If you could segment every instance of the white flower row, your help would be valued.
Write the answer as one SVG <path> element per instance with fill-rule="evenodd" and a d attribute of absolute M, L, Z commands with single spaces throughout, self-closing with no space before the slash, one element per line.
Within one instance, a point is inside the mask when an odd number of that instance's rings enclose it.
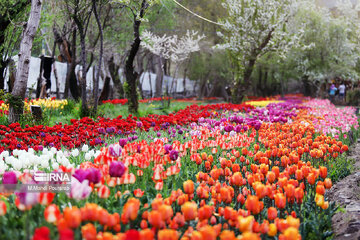
<path fill-rule="evenodd" d="M 82 148 L 80 153 L 79 149 L 74 149 L 70 152 L 66 150 L 58 150 L 53 147 L 49 149 L 45 148 L 40 152 L 35 152 L 34 149 L 30 148 L 26 151 L 27 150 L 13 150 L 12 155 L 7 151 L 5 151 L 0 154 L 0 174 L 6 171 L 10 171 L 14 170 L 18 171 L 26 169 L 35 171 L 40 170 L 56 170 L 62 165 L 68 168 L 71 167 L 75 167 L 75 161 L 81 158 L 81 152 L 82 152 L 83 154 L 84 161 L 89 161 L 95 158 L 100 154 L 100 150 L 89 150 L 89 146 L 85 145 Z"/>

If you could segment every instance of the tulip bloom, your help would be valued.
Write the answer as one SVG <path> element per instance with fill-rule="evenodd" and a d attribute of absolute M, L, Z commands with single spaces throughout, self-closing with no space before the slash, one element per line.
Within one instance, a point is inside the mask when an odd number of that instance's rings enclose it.
<path fill-rule="evenodd" d="M 194 184 L 192 180 L 188 180 L 184 182 L 183 185 L 184 191 L 186 194 L 190 194 L 194 193 Z"/>
<path fill-rule="evenodd" d="M 57 205 L 53 204 L 52 204 L 48 206 L 47 206 L 44 212 L 44 216 L 46 221 L 50 223 L 56 223 L 61 217 L 61 213 Z"/>
<path fill-rule="evenodd" d="M 4 216 L 5 215 L 7 211 L 7 207 L 5 202 L 4 201 L 0 201 L 0 216 Z"/>
<path fill-rule="evenodd" d="M 73 208 L 66 207 L 64 210 L 64 218 L 68 227 L 76 229 L 74 228 L 76 228 L 80 226 L 81 222 L 81 210 L 76 207 L 71 207 Z"/>
<path fill-rule="evenodd" d="M 197 204 L 193 202 L 186 202 L 181 206 L 181 210 L 183 214 L 186 221 L 194 220 L 197 216 L 198 212 L 197 211 Z"/>
<path fill-rule="evenodd" d="M 122 177 L 124 175 L 126 168 L 124 164 L 120 161 L 113 161 L 110 163 L 109 170 L 109 175 L 112 177 Z"/>

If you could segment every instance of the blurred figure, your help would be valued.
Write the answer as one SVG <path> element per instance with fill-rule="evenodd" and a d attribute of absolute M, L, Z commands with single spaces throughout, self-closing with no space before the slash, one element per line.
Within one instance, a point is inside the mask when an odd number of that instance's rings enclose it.
<path fill-rule="evenodd" d="M 334 103 L 335 95 L 335 94 L 337 90 L 337 89 L 333 83 L 330 87 L 329 94 L 330 96 L 330 100 L 333 104 Z"/>
<path fill-rule="evenodd" d="M 344 83 L 343 81 L 339 87 L 339 97 L 341 102 L 344 103 L 345 101 L 345 97 L 346 87 Z"/>

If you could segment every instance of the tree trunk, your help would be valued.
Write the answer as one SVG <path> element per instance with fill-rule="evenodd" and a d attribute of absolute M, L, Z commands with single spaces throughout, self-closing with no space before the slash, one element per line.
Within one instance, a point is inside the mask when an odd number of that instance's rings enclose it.
<path fill-rule="evenodd" d="M 86 58 L 86 51 L 85 36 L 83 32 L 84 31 L 79 30 L 80 36 L 81 54 L 82 70 L 81 68 L 82 74 L 80 80 L 81 88 L 81 92 L 82 108 L 82 112 L 83 116 L 87 116 L 88 114 L 87 102 L 86 83 L 86 76 L 87 72 L 86 71 L 87 67 Z"/>
<path fill-rule="evenodd" d="M 77 33 L 75 29 L 73 32 L 72 41 L 71 45 L 72 49 L 71 54 L 72 52 L 71 58 L 71 62 L 69 67 L 69 71 L 67 73 L 66 84 L 68 85 L 65 85 L 65 91 L 66 95 L 63 97 L 67 98 L 67 95 L 69 91 L 66 89 L 70 89 L 71 95 L 72 95 L 74 99 L 78 101 L 80 99 L 80 95 L 79 90 L 77 79 L 75 72 L 76 64 L 76 48 L 77 43 L 76 38 Z"/>
<path fill-rule="evenodd" d="M 96 114 L 97 112 L 98 101 L 99 83 L 99 79 L 101 70 L 103 54 L 103 30 L 98 13 L 96 7 L 96 0 L 94 0 L 92 1 L 93 5 L 93 9 L 95 17 L 98 27 L 100 35 L 100 45 L 99 60 L 98 67 L 95 79 L 94 94 L 94 103 L 93 114 Z"/>
<path fill-rule="evenodd" d="M 139 49 L 141 41 L 140 36 L 140 30 L 141 20 L 138 20 L 143 18 L 145 13 L 145 9 L 147 8 L 147 1 L 143 0 L 141 6 L 140 13 L 139 17 L 134 15 L 134 26 L 133 24 L 134 32 L 134 39 L 129 53 L 126 61 L 125 68 L 125 73 L 127 84 L 126 94 L 128 98 L 128 108 L 130 113 L 138 113 L 138 98 L 136 85 L 138 74 L 135 70 L 133 65 L 135 57 Z"/>
<path fill-rule="evenodd" d="M 235 103 L 241 103 L 245 95 L 246 90 L 247 90 L 250 85 L 250 78 L 254 68 L 256 61 L 256 57 L 251 57 L 250 60 L 249 60 L 244 72 L 243 79 L 241 79 L 241 78 L 237 80 L 232 93 L 232 102 Z"/>
<path fill-rule="evenodd" d="M 110 85 L 110 77 L 108 76 L 104 76 L 105 81 L 104 82 L 103 88 L 99 99 L 100 103 L 101 105 L 102 101 L 104 101 L 109 99 Z"/>
<path fill-rule="evenodd" d="M 82 102 L 81 111 L 81 116 L 88 116 L 89 112 L 88 113 L 87 100 L 87 94 L 86 90 L 87 84 L 86 86 L 87 80 L 86 82 L 87 66 L 87 60 L 86 47 L 85 30 L 83 25 L 77 17 L 75 17 L 74 20 L 76 24 L 79 31 L 80 38 L 81 54 L 81 63 L 82 67 L 81 70 L 81 74 L 79 80 L 81 88 L 81 98 Z"/>
<path fill-rule="evenodd" d="M 115 97 L 121 99 L 124 97 L 124 91 L 122 83 L 121 83 L 118 71 L 119 71 L 119 65 L 116 65 L 114 61 L 114 57 L 112 56 L 108 62 L 108 67 L 110 74 L 111 77 L 114 84 L 114 86 L 116 90 Z"/>
<path fill-rule="evenodd" d="M 43 66 L 44 62 L 43 60 L 43 56 L 41 56 L 40 66 L 38 79 L 37 80 L 36 97 L 36 98 L 40 98 L 42 88 L 43 84 L 43 77 L 42 79 L 43 71 Z"/>
<path fill-rule="evenodd" d="M 56 98 L 59 99 L 60 99 L 59 79 L 58 78 L 56 66 L 56 62 L 54 56 L 55 58 L 56 46 L 56 41 L 54 41 L 54 44 L 52 52 L 52 56 L 53 62 L 52 67 L 53 65 L 53 70 L 55 78 L 56 90 Z"/>
<path fill-rule="evenodd" d="M 162 59 L 160 55 L 158 58 L 157 56 L 158 63 L 156 64 L 157 66 L 156 71 L 156 75 L 155 92 L 155 97 L 161 97 L 162 95 L 162 89 L 164 73 L 164 67 L 163 69 Z"/>
<path fill-rule="evenodd" d="M 4 89 L 5 85 L 5 71 L 7 66 L 7 62 L 1 59 L 0 60 L 0 89 Z"/>
<path fill-rule="evenodd" d="M 29 19 L 25 27 L 23 33 L 23 37 L 20 46 L 18 66 L 16 74 L 16 80 L 14 86 L 10 103 L 9 116 L 9 122 L 13 123 L 18 121 L 20 116 L 23 112 L 24 101 L 26 91 L 29 71 L 31 55 L 32 46 L 35 35 L 39 25 L 41 14 L 42 0 L 32 0 L 31 5 L 31 10 L 30 14 Z"/>
<path fill-rule="evenodd" d="M 186 79 L 188 67 L 188 63 L 185 67 L 184 71 L 183 84 L 183 92 L 185 98 L 186 95 Z"/>

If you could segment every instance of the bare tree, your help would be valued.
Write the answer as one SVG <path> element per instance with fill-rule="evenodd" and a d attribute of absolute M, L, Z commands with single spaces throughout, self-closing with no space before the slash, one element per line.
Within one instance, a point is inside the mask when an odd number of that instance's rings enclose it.
<path fill-rule="evenodd" d="M 31 5 L 31 9 L 29 19 L 27 23 L 24 27 L 23 34 L 20 46 L 18 67 L 16 74 L 16 78 L 12 92 L 12 96 L 10 100 L 9 117 L 9 122 L 13 123 L 18 121 L 21 114 L 22 114 L 24 105 L 23 100 L 24 100 L 26 91 L 28 78 L 32 47 L 34 38 L 39 25 L 41 14 L 42 0 L 32 0 Z"/>
<path fill-rule="evenodd" d="M 93 109 L 95 115 L 97 111 L 98 101 L 99 81 L 99 79 L 101 70 L 103 54 L 103 27 L 100 20 L 99 13 L 98 13 L 96 0 L 92 0 L 92 4 L 93 10 L 98 27 L 99 31 L 100 39 L 100 44 L 99 59 L 97 71 L 95 78 L 94 85 L 94 107 Z M 99 4 L 100 6 L 101 8 L 101 4 Z"/>
<path fill-rule="evenodd" d="M 140 47 L 141 40 L 140 37 L 140 26 L 145 15 L 145 11 L 149 6 L 148 0 L 142 0 L 139 12 L 137 12 L 135 7 L 128 6 L 131 10 L 133 14 L 133 29 L 134 39 L 132 43 L 130 51 L 129 51 L 125 65 L 125 72 L 127 87 L 125 90 L 129 103 L 128 101 L 129 112 L 133 113 L 137 113 L 138 109 L 138 98 L 136 85 L 139 74 L 135 70 L 134 65 L 134 61 Z"/>
<path fill-rule="evenodd" d="M 0 7 L 1 11 L 0 16 L 0 89 L 4 89 L 5 83 L 5 75 L 6 69 L 11 60 L 10 61 L 11 50 L 13 46 L 17 41 L 17 36 L 15 37 L 17 30 L 16 26 L 12 31 L 11 35 L 7 36 L 6 32 L 8 28 L 12 25 L 13 20 L 22 13 L 25 12 L 26 6 L 30 4 L 31 0 L 18 0 L 13 2 L 13 4 L 8 4 Z M 8 44 L 5 43 L 8 42 Z"/>
<path fill-rule="evenodd" d="M 81 66 L 82 64 L 80 79 L 79 77 L 81 87 L 82 115 L 85 116 L 89 114 L 87 103 L 87 94 L 86 90 L 87 84 L 86 85 L 87 63 L 86 43 L 85 40 L 89 22 L 93 8 L 91 7 L 91 3 L 86 0 L 65 0 L 67 11 L 69 15 L 74 21 L 77 27 L 79 34 L 80 38 L 81 54 L 80 53 L 81 59 Z"/>

